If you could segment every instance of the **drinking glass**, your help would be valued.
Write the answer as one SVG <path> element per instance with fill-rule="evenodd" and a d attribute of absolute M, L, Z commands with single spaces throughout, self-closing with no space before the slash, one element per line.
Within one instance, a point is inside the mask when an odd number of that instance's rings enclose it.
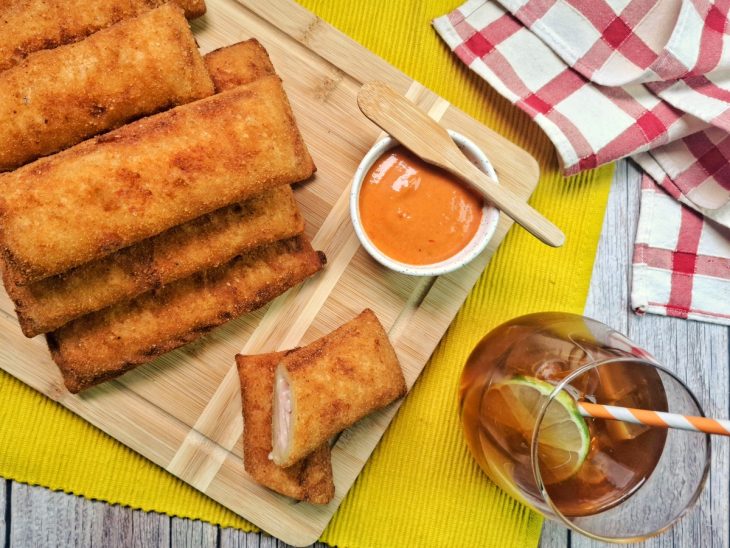
<path fill-rule="evenodd" d="M 517 500 L 589 537 L 610 542 L 637 542 L 664 531 L 686 513 L 698 497 L 706 481 L 710 462 L 710 435 L 692 432 L 651 427 L 580 416 L 576 402 L 587 402 L 699 416 L 704 416 L 701 406 L 684 383 L 628 338 L 600 322 L 574 314 L 547 312 L 519 317 L 499 326 L 485 336 L 471 353 L 461 377 L 460 408 L 467 445 L 479 465 L 495 483 Z"/>

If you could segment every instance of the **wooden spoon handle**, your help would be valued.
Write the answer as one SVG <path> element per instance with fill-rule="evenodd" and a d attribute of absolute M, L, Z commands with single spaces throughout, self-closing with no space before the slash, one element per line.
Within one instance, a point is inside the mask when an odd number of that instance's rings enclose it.
<path fill-rule="evenodd" d="M 431 118 L 416 105 L 382 82 L 366 82 L 358 94 L 358 104 L 363 114 L 407 148 L 427 162 L 447 170 L 452 174 L 470 184 L 490 202 L 544 243 L 556 247 L 562 246 L 566 238 L 559 228 L 515 194 L 503 186 L 497 184 L 485 175 L 468 160 L 451 139 L 445 128 Z"/>
<path fill-rule="evenodd" d="M 554 247 L 561 247 L 565 241 L 565 236 L 561 230 L 508 188 L 500 185 L 476 167 L 465 157 L 457 159 L 451 157 L 444 167 L 449 172 L 471 186 L 486 198 L 493 205 L 505 213 L 542 242 Z"/>

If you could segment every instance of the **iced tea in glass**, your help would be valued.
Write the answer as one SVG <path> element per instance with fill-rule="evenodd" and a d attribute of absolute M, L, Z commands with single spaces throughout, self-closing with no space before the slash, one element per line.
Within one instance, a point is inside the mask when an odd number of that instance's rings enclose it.
<path fill-rule="evenodd" d="M 519 317 L 494 329 L 475 347 L 463 371 L 460 389 L 461 416 L 468 447 L 481 468 L 502 488 L 517 499 L 591 537 L 614 542 L 637 541 L 665 530 L 687 510 L 702 489 L 708 472 L 710 449 L 708 435 L 581 417 L 576 404 L 580 401 L 702 416 L 700 405 L 682 382 L 655 362 L 654 358 L 624 336 L 601 323 L 575 314 L 552 312 Z"/>

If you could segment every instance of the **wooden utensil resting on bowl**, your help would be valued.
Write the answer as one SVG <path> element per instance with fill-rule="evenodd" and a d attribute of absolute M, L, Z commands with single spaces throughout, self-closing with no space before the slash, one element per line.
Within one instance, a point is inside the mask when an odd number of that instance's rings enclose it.
<path fill-rule="evenodd" d="M 383 83 L 375 81 L 365 83 L 358 94 L 358 105 L 363 114 L 407 148 L 427 162 L 440 167 L 470 185 L 494 205 L 543 242 L 554 247 L 562 246 L 566 238 L 558 227 L 508 189 L 499 185 L 470 162 L 459 149 L 448 134 L 447 130 L 421 110 L 413 103 Z"/>

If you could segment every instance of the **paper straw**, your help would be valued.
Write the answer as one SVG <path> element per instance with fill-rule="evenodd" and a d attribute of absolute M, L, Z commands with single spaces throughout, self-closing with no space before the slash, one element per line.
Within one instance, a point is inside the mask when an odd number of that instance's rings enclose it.
<path fill-rule="evenodd" d="M 582 416 L 587 417 L 615 420 L 636 424 L 665 428 L 674 428 L 691 431 L 730 436 L 730 421 L 726 420 L 684 415 L 639 409 L 581 402 L 577 402 L 579 410 Z"/>

